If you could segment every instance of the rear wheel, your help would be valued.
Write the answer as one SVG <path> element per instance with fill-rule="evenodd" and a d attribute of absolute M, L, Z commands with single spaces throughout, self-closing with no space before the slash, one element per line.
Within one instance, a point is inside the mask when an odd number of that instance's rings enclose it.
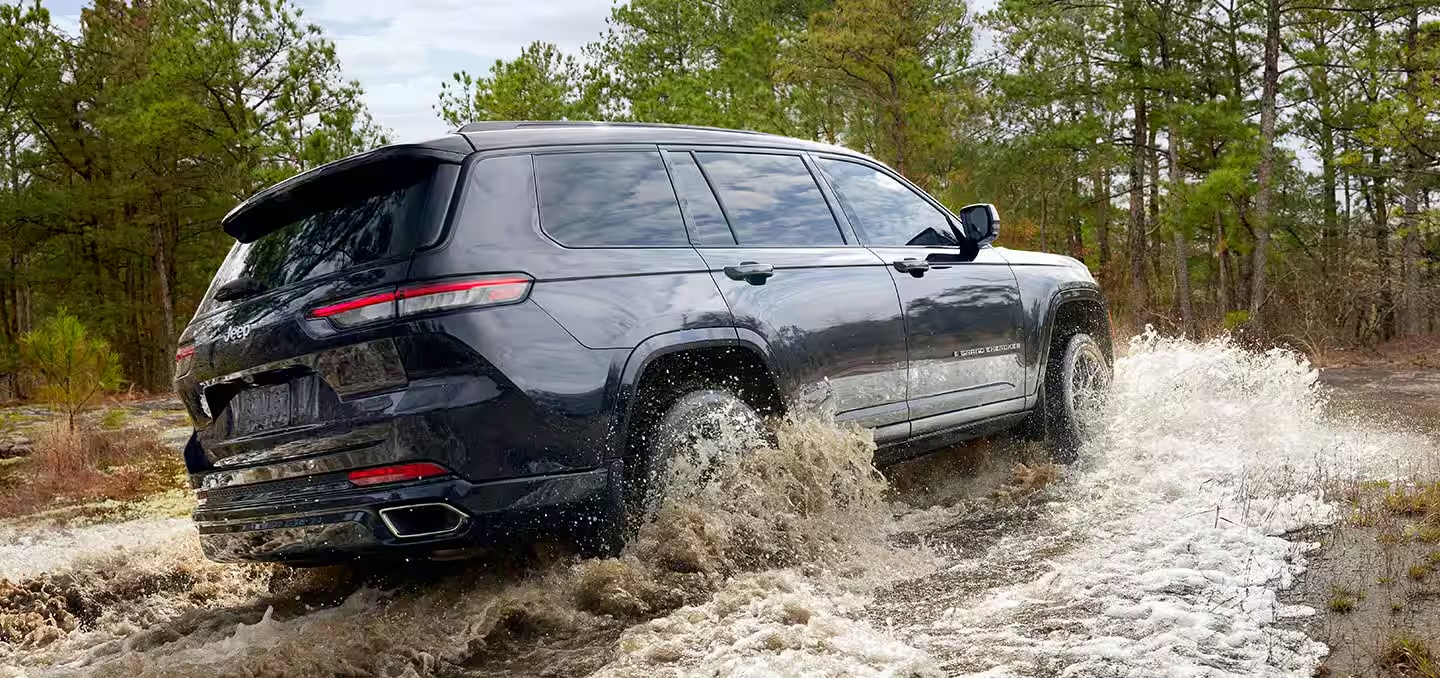
<path fill-rule="evenodd" d="M 1111 368 L 1104 352 L 1096 340 L 1087 334 L 1077 333 L 1052 348 L 1050 363 L 1047 367 L 1044 398 L 1045 427 L 1052 446 L 1052 455 L 1058 463 L 1071 463 L 1077 459 L 1082 441 L 1092 428 L 1099 413 L 1099 404 L 1110 384 Z"/>
<path fill-rule="evenodd" d="M 768 443 L 767 430 L 759 413 L 742 398 L 725 388 L 709 384 L 697 384 L 672 391 L 673 396 L 655 404 L 664 408 L 658 416 L 650 419 L 633 449 L 627 472 L 626 494 L 629 532 L 633 533 L 658 511 L 665 498 L 681 498 L 702 491 L 726 465 L 755 447 Z"/>

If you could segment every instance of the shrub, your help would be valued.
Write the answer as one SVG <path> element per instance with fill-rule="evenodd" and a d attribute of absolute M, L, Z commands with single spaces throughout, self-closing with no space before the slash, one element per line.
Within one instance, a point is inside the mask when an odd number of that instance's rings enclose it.
<path fill-rule="evenodd" d="M 122 408 L 117 407 L 106 410 L 101 417 L 99 424 L 101 428 L 109 430 L 115 430 L 123 428 L 130 417 L 129 412 Z"/>
<path fill-rule="evenodd" d="M 114 431 L 90 430 L 68 430 L 62 426 L 46 430 L 37 436 L 24 481 L 0 490 L 0 518 L 34 512 L 70 503 L 106 499 L 121 501 L 133 500 L 158 492 L 183 487 L 184 468 L 177 453 L 164 445 L 152 429 L 130 429 Z"/>
<path fill-rule="evenodd" d="M 21 354 L 23 367 L 38 379 L 40 399 L 60 409 L 66 417 L 69 430 L 74 431 L 77 416 L 102 392 L 117 388 L 121 378 L 117 356 L 104 340 L 91 336 L 79 320 L 62 309 L 55 315 L 45 319 L 38 328 L 24 334 L 21 338 Z"/>

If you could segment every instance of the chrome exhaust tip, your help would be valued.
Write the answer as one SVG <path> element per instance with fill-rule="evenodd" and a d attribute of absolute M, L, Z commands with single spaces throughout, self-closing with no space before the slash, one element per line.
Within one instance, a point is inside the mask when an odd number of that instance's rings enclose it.
<path fill-rule="evenodd" d="M 379 517 L 392 534 L 399 538 L 412 538 L 444 535 L 458 532 L 468 525 L 470 518 L 468 514 L 446 503 L 436 502 L 391 507 L 379 510 Z"/>

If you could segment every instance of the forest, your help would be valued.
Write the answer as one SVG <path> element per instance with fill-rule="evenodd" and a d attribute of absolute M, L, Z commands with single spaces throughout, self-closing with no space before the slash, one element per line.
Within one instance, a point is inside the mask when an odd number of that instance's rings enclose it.
<path fill-rule="evenodd" d="M 1086 262 L 1106 288 L 1121 332 L 1145 326 L 1196 337 L 1230 332 L 1320 355 L 1339 349 L 1431 340 L 1440 332 L 1440 233 L 1432 200 L 1440 163 L 1440 0 L 1005 0 L 968 6 L 958 0 L 632 0 L 614 4 L 605 31 L 575 54 L 539 41 L 509 59 L 476 66 L 436 85 L 435 113 L 448 123 L 514 119 L 622 120 L 732 127 L 823 140 L 861 150 L 892 166 L 951 206 L 994 201 L 1005 218 L 1000 244 L 1069 254 Z M 0 367 L 5 395 L 17 396 L 20 337 L 47 317 L 65 308 L 111 344 L 130 388 L 154 393 L 168 389 L 174 343 L 230 243 L 216 222 L 243 197 L 290 174 L 389 141 L 362 105 L 360 84 L 347 78 L 332 42 L 289 0 L 94 0 L 75 31 L 65 30 L 35 1 L 0 5 Z"/>

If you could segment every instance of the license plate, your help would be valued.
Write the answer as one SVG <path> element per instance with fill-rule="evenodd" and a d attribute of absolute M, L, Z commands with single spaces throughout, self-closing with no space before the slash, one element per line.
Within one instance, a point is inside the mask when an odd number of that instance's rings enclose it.
<path fill-rule="evenodd" d="M 239 393 L 231 405 L 233 433 L 239 435 L 274 429 L 288 426 L 291 422 L 291 396 L 289 384 L 281 384 L 250 389 Z"/>

